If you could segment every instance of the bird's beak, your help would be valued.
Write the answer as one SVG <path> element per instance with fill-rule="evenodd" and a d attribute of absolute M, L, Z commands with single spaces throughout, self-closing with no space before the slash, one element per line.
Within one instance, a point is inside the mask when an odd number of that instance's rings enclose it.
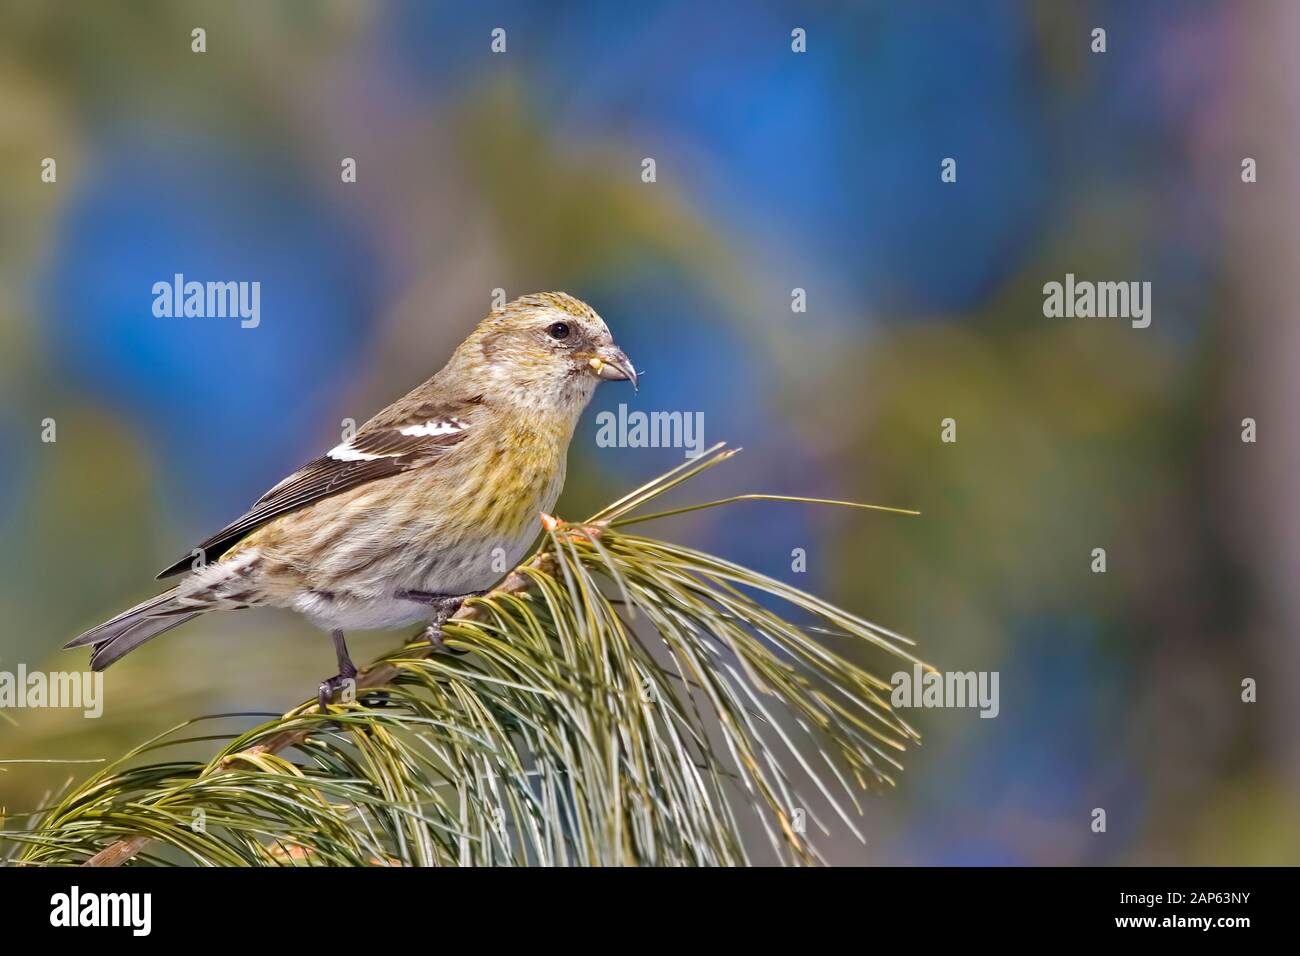
<path fill-rule="evenodd" d="M 621 381 L 626 380 L 632 383 L 635 389 L 637 385 L 637 373 L 631 362 L 623 351 L 615 346 L 611 345 L 601 348 L 587 363 L 594 375 L 603 380 Z"/>

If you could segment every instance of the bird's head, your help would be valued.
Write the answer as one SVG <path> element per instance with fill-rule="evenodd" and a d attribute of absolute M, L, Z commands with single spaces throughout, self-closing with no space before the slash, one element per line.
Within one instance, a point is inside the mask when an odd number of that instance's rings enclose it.
<path fill-rule="evenodd" d="M 523 296 L 493 311 L 458 349 L 452 362 L 486 386 L 520 404 L 566 408 L 579 415 L 601 380 L 627 380 L 637 384 L 637 372 L 625 353 L 615 343 L 602 318 L 587 304 L 565 293 L 553 292 Z"/>

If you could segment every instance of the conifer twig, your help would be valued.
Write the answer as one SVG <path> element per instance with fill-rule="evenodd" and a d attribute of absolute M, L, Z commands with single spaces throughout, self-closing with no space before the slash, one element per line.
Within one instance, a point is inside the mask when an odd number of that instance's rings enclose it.
<path fill-rule="evenodd" d="M 122 838 L 95 854 L 82 865 L 88 867 L 113 867 L 125 864 L 149 845 L 151 838 L 139 834 Z M 530 567 L 543 572 L 552 559 L 550 552 L 539 552 L 510 574 L 493 590 L 492 594 L 512 594 L 522 592 L 528 588 L 532 580 L 523 569 Z M 398 669 L 389 662 L 380 662 L 362 670 L 356 675 L 355 684 L 357 692 L 386 686 L 398 675 Z M 276 754 L 290 748 L 303 740 L 307 733 L 306 729 L 286 731 L 242 751 L 238 755 Z M 467 602 L 452 616 L 451 620 L 475 620 L 481 613 L 475 604 Z M 432 645 L 415 645 L 406 656 L 416 659 L 428 657 L 435 651 Z M 302 707 L 311 705 L 304 704 L 285 714 L 286 719 Z M 237 755 L 233 754 L 226 758 L 227 763 Z"/>

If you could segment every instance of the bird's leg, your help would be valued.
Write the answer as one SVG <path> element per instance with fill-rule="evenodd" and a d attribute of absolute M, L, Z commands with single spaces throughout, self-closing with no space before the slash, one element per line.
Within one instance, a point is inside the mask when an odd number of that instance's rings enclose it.
<path fill-rule="evenodd" d="M 459 608 L 463 602 L 464 597 L 455 597 L 447 599 L 435 606 L 434 617 L 426 627 L 422 635 L 434 648 L 438 653 L 461 653 L 448 648 L 445 642 L 442 628 L 445 623 Z"/>
<path fill-rule="evenodd" d="M 426 604 L 433 608 L 433 618 L 420 636 L 430 643 L 439 653 L 464 654 L 465 652 L 452 649 L 445 644 L 442 627 L 458 610 L 466 598 L 487 593 L 486 591 L 476 591 L 461 595 L 444 595 L 427 592 L 406 590 L 398 592 L 399 597 Z"/>
<path fill-rule="evenodd" d="M 334 693 L 345 687 L 354 680 L 357 674 L 357 670 L 350 658 L 342 631 L 337 629 L 330 632 L 334 643 L 339 673 L 320 684 L 318 699 L 320 708 L 323 713 L 328 711 L 328 703 Z"/>

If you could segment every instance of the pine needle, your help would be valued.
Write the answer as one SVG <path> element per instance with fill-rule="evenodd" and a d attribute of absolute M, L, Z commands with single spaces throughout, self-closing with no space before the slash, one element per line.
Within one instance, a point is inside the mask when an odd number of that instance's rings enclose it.
<path fill-rule="evenodd" d="M 646 514 L 633 512 L 737 453 L 719 445 L 596 512 L 584 525 L 562 525 L 546 534 L 538 551 L 490 594 L 469 602 L 445 628 L 446 645 L 466 656 L 436 654 L 426 645 L 407 645 L 376 661 L 358 676 L 358 697 L 320 714 L 311 700 L 234 738 L 187 733 L 194 720 L 167 731 L 62 793 L 28 828 L 0 834 L 18 849 L 9 861 L 27 865 L 159 864 L 288 866 L 373 865 L 736 865 L 759 861 L 803 864 L 821 861 L 807 824 L 828 835 L 834 822 L 860 840 L 861 791 L 893 785 L 899 754 L 920 738 L 889 706 L 888 681 L 865 670 L 859 659 L 915 663 L 905 638 L 788 584 L 703 552 L 622 531 L 630 525 L 751 500 L 827 504 L 915 515 L 912 510 L 776 495 L 742 495 Z M 207 762 L 164 759 L 169 748 L 217 739 L 224 743 Z M 817 638 L 834 634 L 834 648 Z"/>

